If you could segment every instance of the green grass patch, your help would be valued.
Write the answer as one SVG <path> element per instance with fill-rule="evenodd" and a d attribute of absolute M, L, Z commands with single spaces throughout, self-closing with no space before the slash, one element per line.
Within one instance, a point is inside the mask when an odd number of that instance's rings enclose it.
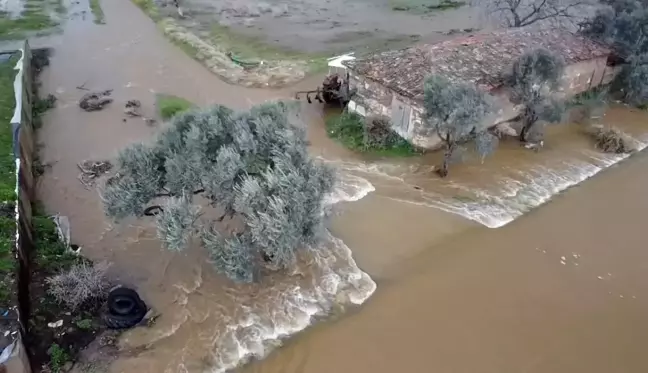
<path fill-rule="evenodd" d="M 3 16 L 0 20 L 0 39 L 5 40 L 21 39 L 26 37 L 32 33 L 49 29 L 57 26 L 57 22 L 50 17 L 49 10 L 54 10 L 59 11 L 63 6 L 60 0 L 27 0 L 24 9 L 20 15 L 14 18 Z"/>
<path fill-rule="evenodd" d="M 357 114 L 352 113 L 346 112 L 339 115 L 334 115 L 327 118 L 326 123 L 327 131 L 328 135 L 350 149 L 358 152 L 382 156 L 397 157 L 411 156 L 420 154 L 417 149 L 404 139 L 392 131 L 389 135 L 385 137 L 379 142 L 370 140 L 366 130 L 365 119 Z"/>
<path fill-rule="evenodd" d="M 167 120 L 178 114 L 193 108 L 197 106 L 185 99 L 177 96 L 166 94 L 156 94 L 156 106 L 158 110 L 160 116 L 165 120 Z"/>
<path fill-rule="evenodd" d="M 51 358 L 49 367 L 52 373 L 59 373 L 63 372 L 63 368 L 70 359 L 70 355 L 67 351 L 57 344 L 53 343 L 50 348 L 48 352 Z"/>
<path fill-rule="evenodd" d="M 153 0 L 132 0 L 135 5 L 139 7 L 142 11 L 155 21 L 159 21 L 161 18 L 158 9 Z"/>
<path fill-rule="evenodd" d="M 390 0 L 390 3 L 392 10 L 401 11 L 417 14 L 424 14 L 451 9 L 455 9 L 466 5 L 465 1 L 445 0 L 430 1 L 428 0 Z"/>
<path fill-rule="evenodd" d="M 54 221 L 50 218 L 41 213 L 33 217 L 34 238 L 37 251 L 36 261 L 39 267 L 48 273 L 56 273 L 69 268 L 80 260 L 80 257 L 68 250 L 64 244 L 59 239 Z"/>
<path fill-rule="evenodd" d="M 101 7 L 100 0 L 90 0 L 90 7 L 94 17 L 94 22 L 97 24 L 105 24 L 104 15 L 103 11 Z"/>
<path fill-rule="evenodd" d="M 15 97 L 13 84 L 16 73 L 14 66 L 21 56 L 17 53 L 7 61 L 0 63 L 0 195 L 0 250 L 0 305 L 7 306 L 14 287 L 13 282 L 15 271 L 15 259 L 13 253 L 16 226 L 13 214 L 13 205 L 16 199 L 15 190 L 15 164 L 13 152 L 13 135 L 10 123 L 15 107 Z"/>
<path fill-rule="evenodd" d="M 251 62 L 263 60 L 271 61 L 274 60 L 304 60 L 308 62 L 308 67 L 310 72 L 319 72 L 324 71 L 327 67 L 326 55 L 308 54 L 269 44 L 263 38 L 241 34 L 234 31 L 228 27 L 217 24 L 212 26 L 210 38 L 213 43 L 221 48 L 230 52 L 238 59 Z"/>
<path fill-rule="evenodd" d="M 92 328 L 93 324 L 92 325 L 92 320 L 88 319 L 84 319 L 77 321 L 76 324 L 79 329 L 87 330 Z"/>

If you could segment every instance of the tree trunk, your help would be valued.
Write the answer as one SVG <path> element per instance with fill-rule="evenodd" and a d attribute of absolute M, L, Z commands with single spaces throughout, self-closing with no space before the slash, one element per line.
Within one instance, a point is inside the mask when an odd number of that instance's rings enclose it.
<path fill-rule="evenodd" d="M 438 171 L 439 176 L 443 178 L 445 178 L 448 174 L 448 170 L 451 157 L 453 152 L 455 148 L 455 144 L 451 143 L 446 145 L 446 148 L 441 168 Z"/>
<path fill-rule="evenodd" d="M 525 112 L 523 116 L 523 121 L 524 123 L 519 136 L 519 141 L 525 143 L 527 140 L 527 136 L 529 132 L 537 120 L 537 116 L 533 111 L 529 109 L 525 109 Z"/>
<path fill-rule="evenodd" d="M 519 139 L 520 142 L 526 142 L 526 136 L 528 132 L 531 127 L 531 125 L 529 122 L 525 122 L 520 132 Z"/>

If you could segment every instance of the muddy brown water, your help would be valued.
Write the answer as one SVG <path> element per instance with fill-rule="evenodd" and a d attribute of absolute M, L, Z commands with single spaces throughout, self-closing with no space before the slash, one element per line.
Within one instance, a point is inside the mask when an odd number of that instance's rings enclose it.
<path fill-rule="evenodd" d="M 303 115 L 308 124 L 313 154 L 337 165 L 345 183 L 339 196 L 341 213 L 331 224 L 332 239 L 319 258 L 305 257 L 297 274 L 273 274 L 257 285 L 235 286 L 213 272 L 198 246 L 179 254 L 162 250 L 149 223 L 132 221 L 114 226 L 104 219 L 97 191 L 85 189 L 77 179 L 77 163 L 87 159 L 112 158 L 123 146 L 152 138 L 157 129 L 136 118 L 123 121 L 123 105 L 129 98 L 142 101 L 144 115 L 153 113 L 154 92 L 173 93 L 203 105 L 221 103 L 240 110 L 268 99 L 290 97 L 290 92 L 242 89 L 223 83 L 166 41 L 151 22 L 127 0 L 103 2 L 107 25 L 97 26 L 81 14 L 87 3 L 67 4 L 80 15 L 66 23 L 65 33 L 48 41 L 56 48 L 50 67 L 43 74 L 43 91 L 58 95 L 58 107 L 47 113 L 39 136 L 42 161 L 52 166 L 40 180 L 39 193 L 48 211 L 70 217 L 73 239 L 91 259 L 110 261 L 115 278 L 138 289 L 147 303 L 163 314 L 154 327 L 134 329 L 124 334 L 120 346 L 144 352 L 119 359 L 111 367 L 111 372 L 201 372 L 234 365 L 238 356 L 246 351 L 269 355 L 238 370 L 257 373 L 380 372 L 406 371 L 417 372 L 646 372 L 648 363 L 643 347 L 648 340 L 645 236 L 642 218 L 648 206 L 646 198 L 648 157 L 641 153 L 537 208 L 551 194 L 604 168 L 617 159 L 596 153 L 574 125 L 551 128 L 546 148 L 536 155 L 508 142 L 483 165 L 474 161 L 451 168 L 451 177 L 442 181 L 425 171 L 438 160 L 433 155 L 396 161 L 357 156 L 326 138 L 319 105 L 304 105 Z M 620 126 L 640 139 L 647 130 L 647 114 L 615 106 L 603 121 Z M 86 113 L 78 109 L 77 100 L 86 92 L 75 87 L 83 85 L 94 90 L 114 89 L 115 102 L 102 112 Z M 289 339 L 318 313 L 326 319 Z M 362 307 L 354 306 L 375 290 Z M 356 266 L 345 246 L 351 247 Z M 507 222 L 499 229 L 486 228 Z M 264 345 L 253 342 L 266 337 Z"/>

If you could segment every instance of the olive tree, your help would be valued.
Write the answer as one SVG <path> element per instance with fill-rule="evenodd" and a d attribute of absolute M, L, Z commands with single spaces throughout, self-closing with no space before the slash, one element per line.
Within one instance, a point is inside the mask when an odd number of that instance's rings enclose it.
<path fill-rule="evenodd" d="M 316 245 L 324 229 L 323 199 L 333 189 L 335 179 L 334 170 L 308 156 L 304 128 L 296 124 L 293 107 L 287 103 L 266 103 L 244 112 L 235 112 L 224 106 L 192 110 L 174 117 L 152 143 L 132 145 L 119 153 L 117 174 L 108 180 L 101 193 L 106 214 L 117 220 L 132 216 L 139 217 L 154 216 L 157 224 L 158 236 L 164 246 L 171 250 L 181 250 L 189 245 L 193 236 L 197 237 L 207 251 L 217 271 L 236 281 L 250 282 L 258 278 L 259 271 L 264 265 L 279 269 L 294 265 L 298 251 Z"/>
<path fill-rule="evenodd" d="M 597 11 L 595 15 L 581 25 L 581 32 L 585 35 L 606 43 L 613 47 L 614 55 L 622 65 L 622 70 L 613 83 L 612 88 L 617 93 L 628 103 L 639 106 L 645 106 L 648 102 L 648 0 L 606 0 L 603 7 Z"/>
<path fill-rule="evenodd" d="M 505 84 L 509 89 L 512 102 L 522 106 L 522 112 L 520 116 L 522 123 L 519 138 L 520 142 L 527 142 L 532 131 L 541 136 L 543 132 L 537 124 L 554 123 L 560 122 L 565 111 L 564 103 L 552 94 L 558 89 L 564 72 L 565 62 L 561 57 L 545 49 L 537 49 L 525 53 L 514 61 L 509 71 L 504 77 Z"/>
<path fill-rule="evenodd" d="M 449 164 L 454 160 L 461 145 L 473 139 L 477 151 L 482 158 L 492 153 L 497 145 L 497 138 L 488 132 L 484 123 L 488 115 L 494 111 L 495 105 L 489 94 L 468 83 L 455 83 L 444 77 L 436 75 L 432 75 L 425 80 L 424 87 L 424 124 L 423 133 L 428 134 L 436 134 L 444 144 L 445 150 L 443 161 L 438 174 L 442 177 L 447 176 Z"/>

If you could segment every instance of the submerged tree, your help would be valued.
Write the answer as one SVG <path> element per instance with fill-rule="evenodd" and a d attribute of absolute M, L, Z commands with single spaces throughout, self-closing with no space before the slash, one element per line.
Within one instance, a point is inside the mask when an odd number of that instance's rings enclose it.
<path fill-rule="evenodd" d="M 462 143 L 474 140 L 477 151 L 482 158 L 493 152 L 497 145 L 497 138 L 488 132 L 484 123 L 488 115 L 493 112 L 494 104 L 489 95 L 473 85 L 466 83 L 454 83 L 442 76 L 432 75 L 426 79 L 424 84 L 425 132 L 437 134 L 445 146 L 444 158 L 439 174 L 443 177 L 447 176 L 449 165 L 455 158 Z"/>
<path fill-rule="evenodd" d="M 174 117 L 167 128 L 150 144 L 136 144 L 119 153 L 117 175 L 108 180 L 102 194 L 106 215 L 118 220 L 130 216 L 156 216 L 160 241 L 170 250 L 181 250 L 189 244 L 192 236 L 197 234 L 218 271 L 236 281 L 249 282 L 255 280 L 262 265 L 268 262 L 275 268 L 286 268 L 294 265 L 298 251 L 314 245 L 318 242 L 324 229 L 323 199 L 333 188 L 335 175 L 331 168 L 314 160 L 308 155 L 304 129 L 294 124 L 292 106 L 282 102 L 259 105 L 246 112 L 237 113 L 221 105 L 205 110 L 194 109 Z M 200 201 L 212 207 L 214 211 L 205 211 Z M 159 204 L 159 198 L 167 199 Z"/>
<path fill-rule="evenodd" d="M 562 101 L 554 97 L 552 93 L 558 88 L 564 71 L 565 62 L 561 57 L 544 49 L 537 49 L 522 55 L 514 62 L 509 72 L 505 77 L 505 83 L 510 89 L 511 100 L 516 104 L 523 106 L 520 118 L 523 124 L 519 136 L 521 142 L 529 141 L 529 134 L 533 132 L 542 137 L 542 131 L 536 124 L 556 123 L 561 121 L 565 108 Z"/>

